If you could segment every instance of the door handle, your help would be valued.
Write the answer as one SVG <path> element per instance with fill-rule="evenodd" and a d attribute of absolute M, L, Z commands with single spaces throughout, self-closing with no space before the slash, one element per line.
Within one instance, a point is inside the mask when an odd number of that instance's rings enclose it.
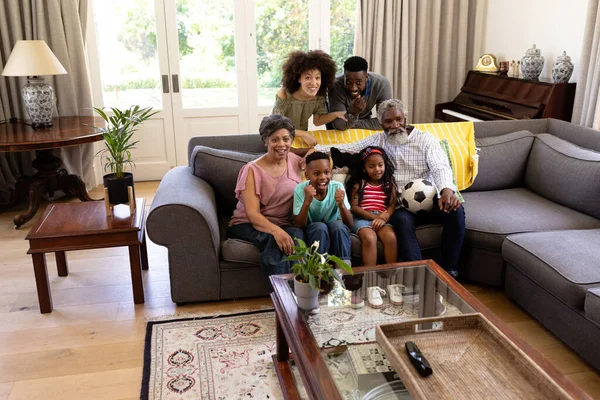
<path fill-rule="evenodd" d="M 178 75 L 173 73 L 172 78 L 173 93 L 179 93 L 179 88 Z"/>
<path fill-rule="evenodd" d="M 169 82 L 168 75 L 162 75 L 162 81 L 163 93 L 169 93 Z"/>

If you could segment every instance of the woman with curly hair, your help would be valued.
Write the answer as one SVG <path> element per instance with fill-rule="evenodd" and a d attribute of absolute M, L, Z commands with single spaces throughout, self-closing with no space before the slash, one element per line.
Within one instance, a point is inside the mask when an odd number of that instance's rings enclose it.
<path fill-rule="evenodd" d="M 314 126 L 324 125 L 340 117 L 345 120 L 344 111 L 328 113 L 325 101 L 325 96 L 328 88 L 332 86 L 335 82 L 336 65 L 334 60 L 326 53 L 320 50 L 313 50 L 308 52 L 297 51 L 289 54 L 282 67 L 282 86 L 276 94 L 276 99 L 272 114 L 281 114 L 291 119 L 296 130 L 296 135 L 302 138 L 310 146 L 316 145 L 317 141 L 307 132 L 309 119 L 312 115 Z"/>

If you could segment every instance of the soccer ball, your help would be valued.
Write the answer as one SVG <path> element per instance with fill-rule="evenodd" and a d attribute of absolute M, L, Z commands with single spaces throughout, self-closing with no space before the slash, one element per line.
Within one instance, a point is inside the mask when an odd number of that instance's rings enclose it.
<path fill-rule="evenodd" d="M 432 183 L 423 179 L 416 179 L 409 182 L 404 186 L 404 189 L 401 194 L 401 203 L 404 208 L 415 214 L 423 214 L 428 212 L 433 206 L 434 197 L 436 196 L 436 190 Z"/>

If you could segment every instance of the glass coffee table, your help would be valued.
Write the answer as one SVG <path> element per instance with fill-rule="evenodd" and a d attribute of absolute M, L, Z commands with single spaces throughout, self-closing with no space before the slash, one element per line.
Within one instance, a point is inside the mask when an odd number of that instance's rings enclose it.
<path fill-rule="evenodd" d="M 318 310 L 306 311 L 298 308 L 293 290 L 293 276 L 289 274 L 270 276 L 274 291 L 271 296 L 276 312 L 277 353 L 273 359 L 285 399 L 349 399 L 354 400 L 374 398 L 386 390 L 397 394 L 389 398 L 405 399 L 411 397 L 403 388 L 384 353 L 375 341 L 376 325 L 412 320 L 420 318 L 480 313 L 499 329 L 538 364 L 557 383 L 576 398 L 586 397 L 583 392 L 536 351 L 511 332 L 505 324 L 432 260 L 354 268 L 354 275 L 343 275 L 347 290 L 338 285 L 329 293 L 320 296 Z M 377 291 L 381 296 L 381 301 L 369 301 L 369 291 Z M 420 324 L 420 329 L 436 329 L 435 324 Z"/>

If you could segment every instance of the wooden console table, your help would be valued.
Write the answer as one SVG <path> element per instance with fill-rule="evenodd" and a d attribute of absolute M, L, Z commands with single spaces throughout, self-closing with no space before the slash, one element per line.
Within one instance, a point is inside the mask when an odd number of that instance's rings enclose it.
<path fill-rule="evenodd" d="M 40 219 L 32 228 L 25 239 L 29 240 L 30 246 L 28 253 L 32 255 L 38 297 L 41 313 L 50 313 L 53 308 L 46 262 L 45 253 L 54 252 L 59 276 L 68 276 L 68 269 L 65 251 L 81 250 L 125 246 L 129 246 L 129 254 L 134 303 L 139 304 L 144 303 L 144 295 L 141 269 L 148 270 L 148 260 L 145 235 L 145 200 L 137 197 L 135 214 L 130 215 L 130 207 L 123 205 L 114 206 L 113 215 L 107 215 L 104 202 L 100 201 L 77 203 L 62 203 L 49 205 Z"/>
<path fill-rule="evenodd" d="M 102 134 L 94 131 L 93 126 L 104 126 L 104 121 L 97 117 L 60 117 L 53 119 L 53 126 L 48 128 L 34 129 L 29 125 L 22 123 L 7 123 L 0 126 L 0 152 L 16 152 L 30 150 L 36 150 L 36 158 L 32 163 L 37 172 L 35 175 L 27 177 L 23 176 L 19 178 L 11 205 L 15 205 L 23 199 L 25 193 L 29 193 L 29 207 L 26 213 L 14 217 L 15 228 L 18 228 L 34 217 L 38 209 L 42 194 L 47 193 L 52 197 L 55 191 L 61 190 L 66 194 L 77 197 L 82 201 L 94 200 L 89 197 L 84 183 L 78 175 L 68 174 L 66 170 L 62 168 L 62 160 L 52 153 L 52 149 L 73 146 L 102 140 Z"/>

